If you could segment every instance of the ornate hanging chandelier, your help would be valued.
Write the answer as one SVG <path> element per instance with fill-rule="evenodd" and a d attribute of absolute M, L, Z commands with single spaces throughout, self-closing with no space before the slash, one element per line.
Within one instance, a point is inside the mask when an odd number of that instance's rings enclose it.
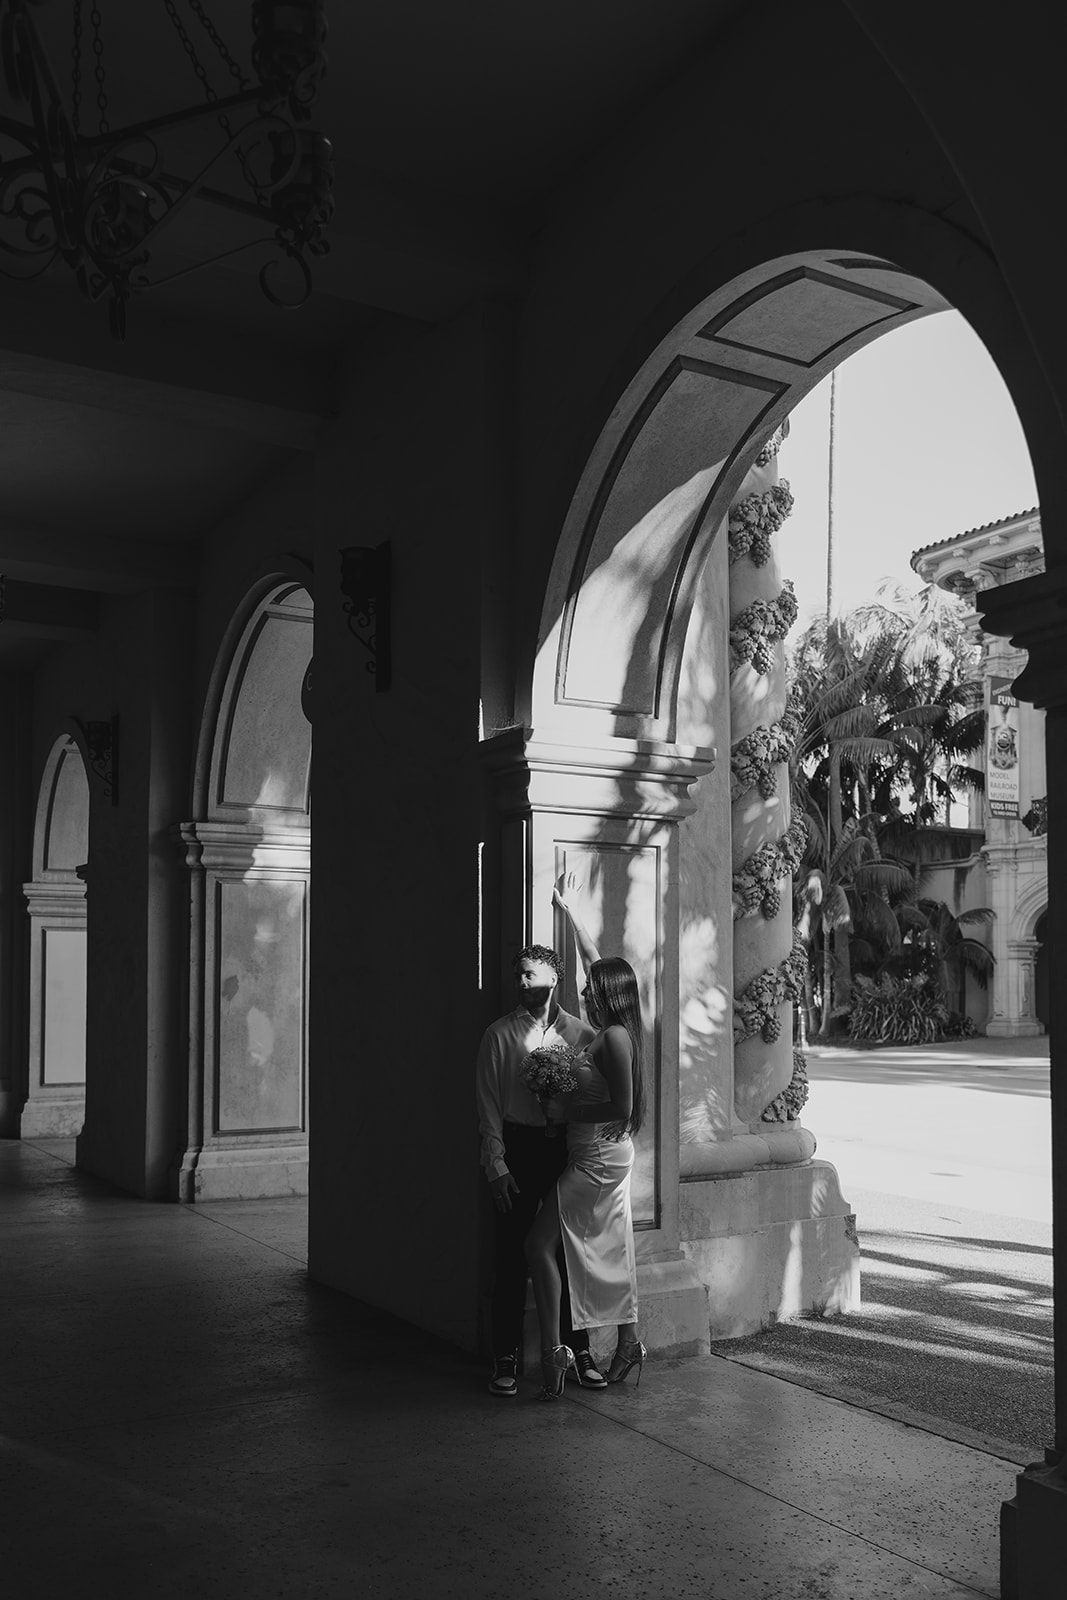
<path fill-rule="evenodd" d="M 203 103 L 116 128 L 110 126 L 101 4 L 73 0 L 70 94 L 65 102 L 32 12 L 43 0 L 0 0 L 0 56 L 14 117 L 0 113 L 0 272 L 15 278 L 36 277 L 62 258 L 90 302 L 108 298 L 111 335 L 123 339 L 130 297 L 247 250 L 269 251 L 259 271 L 260 288 L 274 306 L 294 308 L 305 303 L 313 287 L 308 259 L 328 251 L 324 230 L 333 213 L 333 161 L 330 141 L 307 124 L 326 65 L 324 0 L 252 0 L 252 81 L 224 43 L 202 0 L 160 0 L 205 97 Z M 160 247 L 175 243 L 188 254 L 192 244 L 182 225 L 195 203 L 222 209 L 240 220 L 241 241 L 168 269 L 159 265 Z M 213 118 L 219 131 L 186 174 L 163 147 L 163 137 L 202 126 Z M 82 127 L 84 67 L 90 60 L 96 92 L 97 133 Z M 205 38 L 229 78 L 231 92 L 220 96 L 201 57 Z"/>

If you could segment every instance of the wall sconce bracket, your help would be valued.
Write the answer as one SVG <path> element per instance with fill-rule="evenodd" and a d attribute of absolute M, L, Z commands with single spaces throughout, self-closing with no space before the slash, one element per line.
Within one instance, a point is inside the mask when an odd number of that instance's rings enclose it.
<path fill-rule="evenodd" d="M 364 669 L 374 678 L 376 692 L 383 692 L 390 687 L 391 667 L 390 638 L 391 558 L 390 545 L 387 541 L 375 547 L 354 546 L 341 548 L 341 589 L 345 597 L 344 606 L 349 630 L 370 655 Z"/>

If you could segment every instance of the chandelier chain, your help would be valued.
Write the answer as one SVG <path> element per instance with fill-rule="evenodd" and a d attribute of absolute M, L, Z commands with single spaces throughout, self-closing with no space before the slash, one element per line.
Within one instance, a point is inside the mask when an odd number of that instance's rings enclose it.
<path fill-rule="evenodd" d="M 175 0 L 164 0 L 164 5 L 197 77 L 203 88 L 207 104 L 213 105 L 217 102 L 218 96 L 211 84 L 195 45 L 178 13 Z M 228 140 L 232 137 L 232 129 L 228 117 L 221 113 L 218 118 L 219 123 Z M 208 24 L 202 15 L 201 20 Z"/>
<path fill-rule="evenodd" d="M 72 104 L 71 123 L 75 135 L 80 134 L 81 84 L 81 63 L 83 31 L 83 0 L 73 0 L 73 29 L 72 58 Z"/>
<path fill-rule="evenodd" d="M 198 19 L 214 45 L 221 59 L 242 91 L 249 87 L 249 81 L 242 71 L 240 66 L 226 45 L 214 23 L 208 14 L 201 0 L 188 0 L 189 6 Z"/>
<path fill-rule="evenodd" d="M 195 45 L 178 13 L 175 0 L 164 0 L 165 8 L 196 75 L 204 90 L 206 100 L 210 104 L 216 103 L 218 96 L 209 81 L 206 70 L 198 55 Z"/>
<path fill-rule="evenodd" d="M 106 73 L 103 58 L 102 17 L 99 6 L 94 4 L 90 13 L 90 19 L 93 30 L 92 48 L 96 61 L 94 71 L 97 87 L 97 103 L 99 111 L 99 133 L 104 136 L 110 132 L 110 126 L 107 114 L 108 104 L 106 89 Z"/>

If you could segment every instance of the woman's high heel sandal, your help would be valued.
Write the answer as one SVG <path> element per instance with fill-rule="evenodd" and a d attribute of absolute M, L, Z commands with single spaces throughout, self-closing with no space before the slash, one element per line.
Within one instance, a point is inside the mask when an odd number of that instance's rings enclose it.
<path fill-rule="evenodd" d="M 612 1359 L 607 1376 L 607 1383 L 619 1383 L 625 1380 L 633 1368 L 637 1367 L 637 1378 L 635 1386 L 639 1385 L 642 1367 L 648 1352 L 642 1341 L 636 1340 L 619 1345 Z"/>
<path fill-rule="evenodd" d="M 554 1400 L 563 1394 L 565 1378 L 568 1370 L 574 1363 L 574 1353 L 567 1345 L 558 1345 L 542 1352 L 541 1363 L 543 1386 L 538 1395 L 539 1400 Z"/>

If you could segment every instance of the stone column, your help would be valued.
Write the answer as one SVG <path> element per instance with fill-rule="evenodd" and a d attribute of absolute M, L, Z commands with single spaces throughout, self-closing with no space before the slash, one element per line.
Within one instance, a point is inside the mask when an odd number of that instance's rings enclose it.
<path fill-rule="evenodd" d="M 1020 878 L 1020 847 L 1013 843 L 1000 844 L 993 842 L 983 847 L 991 907 L 997 914 L 991 926 L 991 947 L 995 962 L 992 978 L 992 1001 L 984 1032 L 990 1037 L 1024 1037 L 1040 1035 L 1044 1030 L 1034 1011 L 1034 970 L 1039 942 L 1032 938 L 1011 937 L 1015 917 Z"/>
<path fill-rule="evenodd" d="M 790 986 L 798 963 L 790 961 L 793 939 L 791 880 L 806 837 L 791 826 L 787 750 L 775 736 L 786 712 L 787 691 L 783 640 L 797 613 L 791 586 L 780 577 L 774 533 L 792 503 L 786 486 L 779 485 L 776 454 L 765 453 L 730 512 L 731 749 L 737 751 L 762 728 L 774 759 L 763 769 L 762 782 L 736 784 L 732 809 L 731 854 L 734 879 L 735 1111 L 750 1132 L 760 1132 L 764 1110 L 789 1087 L 794 1071 L 791 1021 L 793 992 Z M 799 1141 L 795 1159 L 805 1159 L 815 1148 L 810 1138 Z"/>
<path fill-rule="evenodd" d="M 1028 665 L 1013 687 L 1016 696 L 1046 710 L 1046 757 L 1048 772 L 1048 939 L 1051 971 L 1063 970 L 1067 954 L 1067 575 L 1060 569 L 983 592 L 977 597 L 985 631 L 1006 637 L 1029 652 Z M 1043 1462 L 1026 1468 L 1016 1479 L 1016 1497 L 1004 1505 L 1001 1528 L 1001 1593 L 1005 1600 L 1040 1600 L 1062 1592 L 1063 1529 L 1067 1524 L 1067 1297 L 1060 1295 L 1055 1300 L 1053 1327 L 1055 1373 L 1055 1435 Z M 1053 1269 L 1056 1282 L 1067 1283 L 1067 1088 L 1060 1058 L 1067 1040 L 1067 986 L 1050 984 L 1050 1023 L 1053 1220 Z"/>
<path fill-rule="evenodd" d="M 730 549 L 713 574 L 728 602 L 730 787 L 724 807 L 707 807 L 700 820 L 719 830 L 700 841 L 712 871 L 705 884 L 710 911 L 718 913 L 720 862 L 732 862 L 733 959 L 720 963 L 734 994 L 732 1124 L 704 1116 L 699 1084 L 694 1084 L 693 1127 L 681 1128 L 681 1226 L 684 1249 L 708 1288 L 711 1339 L 738 1337 L 804 1310 L 847 1312 L 859 1303 L 859 1252 L 854 1220 L 830 1163 L 812 1160 L 816 1140 L 798 1116 L 807 1091 L 802 1059 L 792 1046 L 792 988 L 799 978 L 793 947 L 791 879 L 806 838 L 789 814 L 788 761 L 796 731 L 787 698 L 782 639 L 796 611 L 779 576 L 774 533 L 792 503 L 786 484 L 779 485 L 774 440 L 741 484 L 718 541 Z M 710 917 L 716 932 L 724 919 Z"/>

